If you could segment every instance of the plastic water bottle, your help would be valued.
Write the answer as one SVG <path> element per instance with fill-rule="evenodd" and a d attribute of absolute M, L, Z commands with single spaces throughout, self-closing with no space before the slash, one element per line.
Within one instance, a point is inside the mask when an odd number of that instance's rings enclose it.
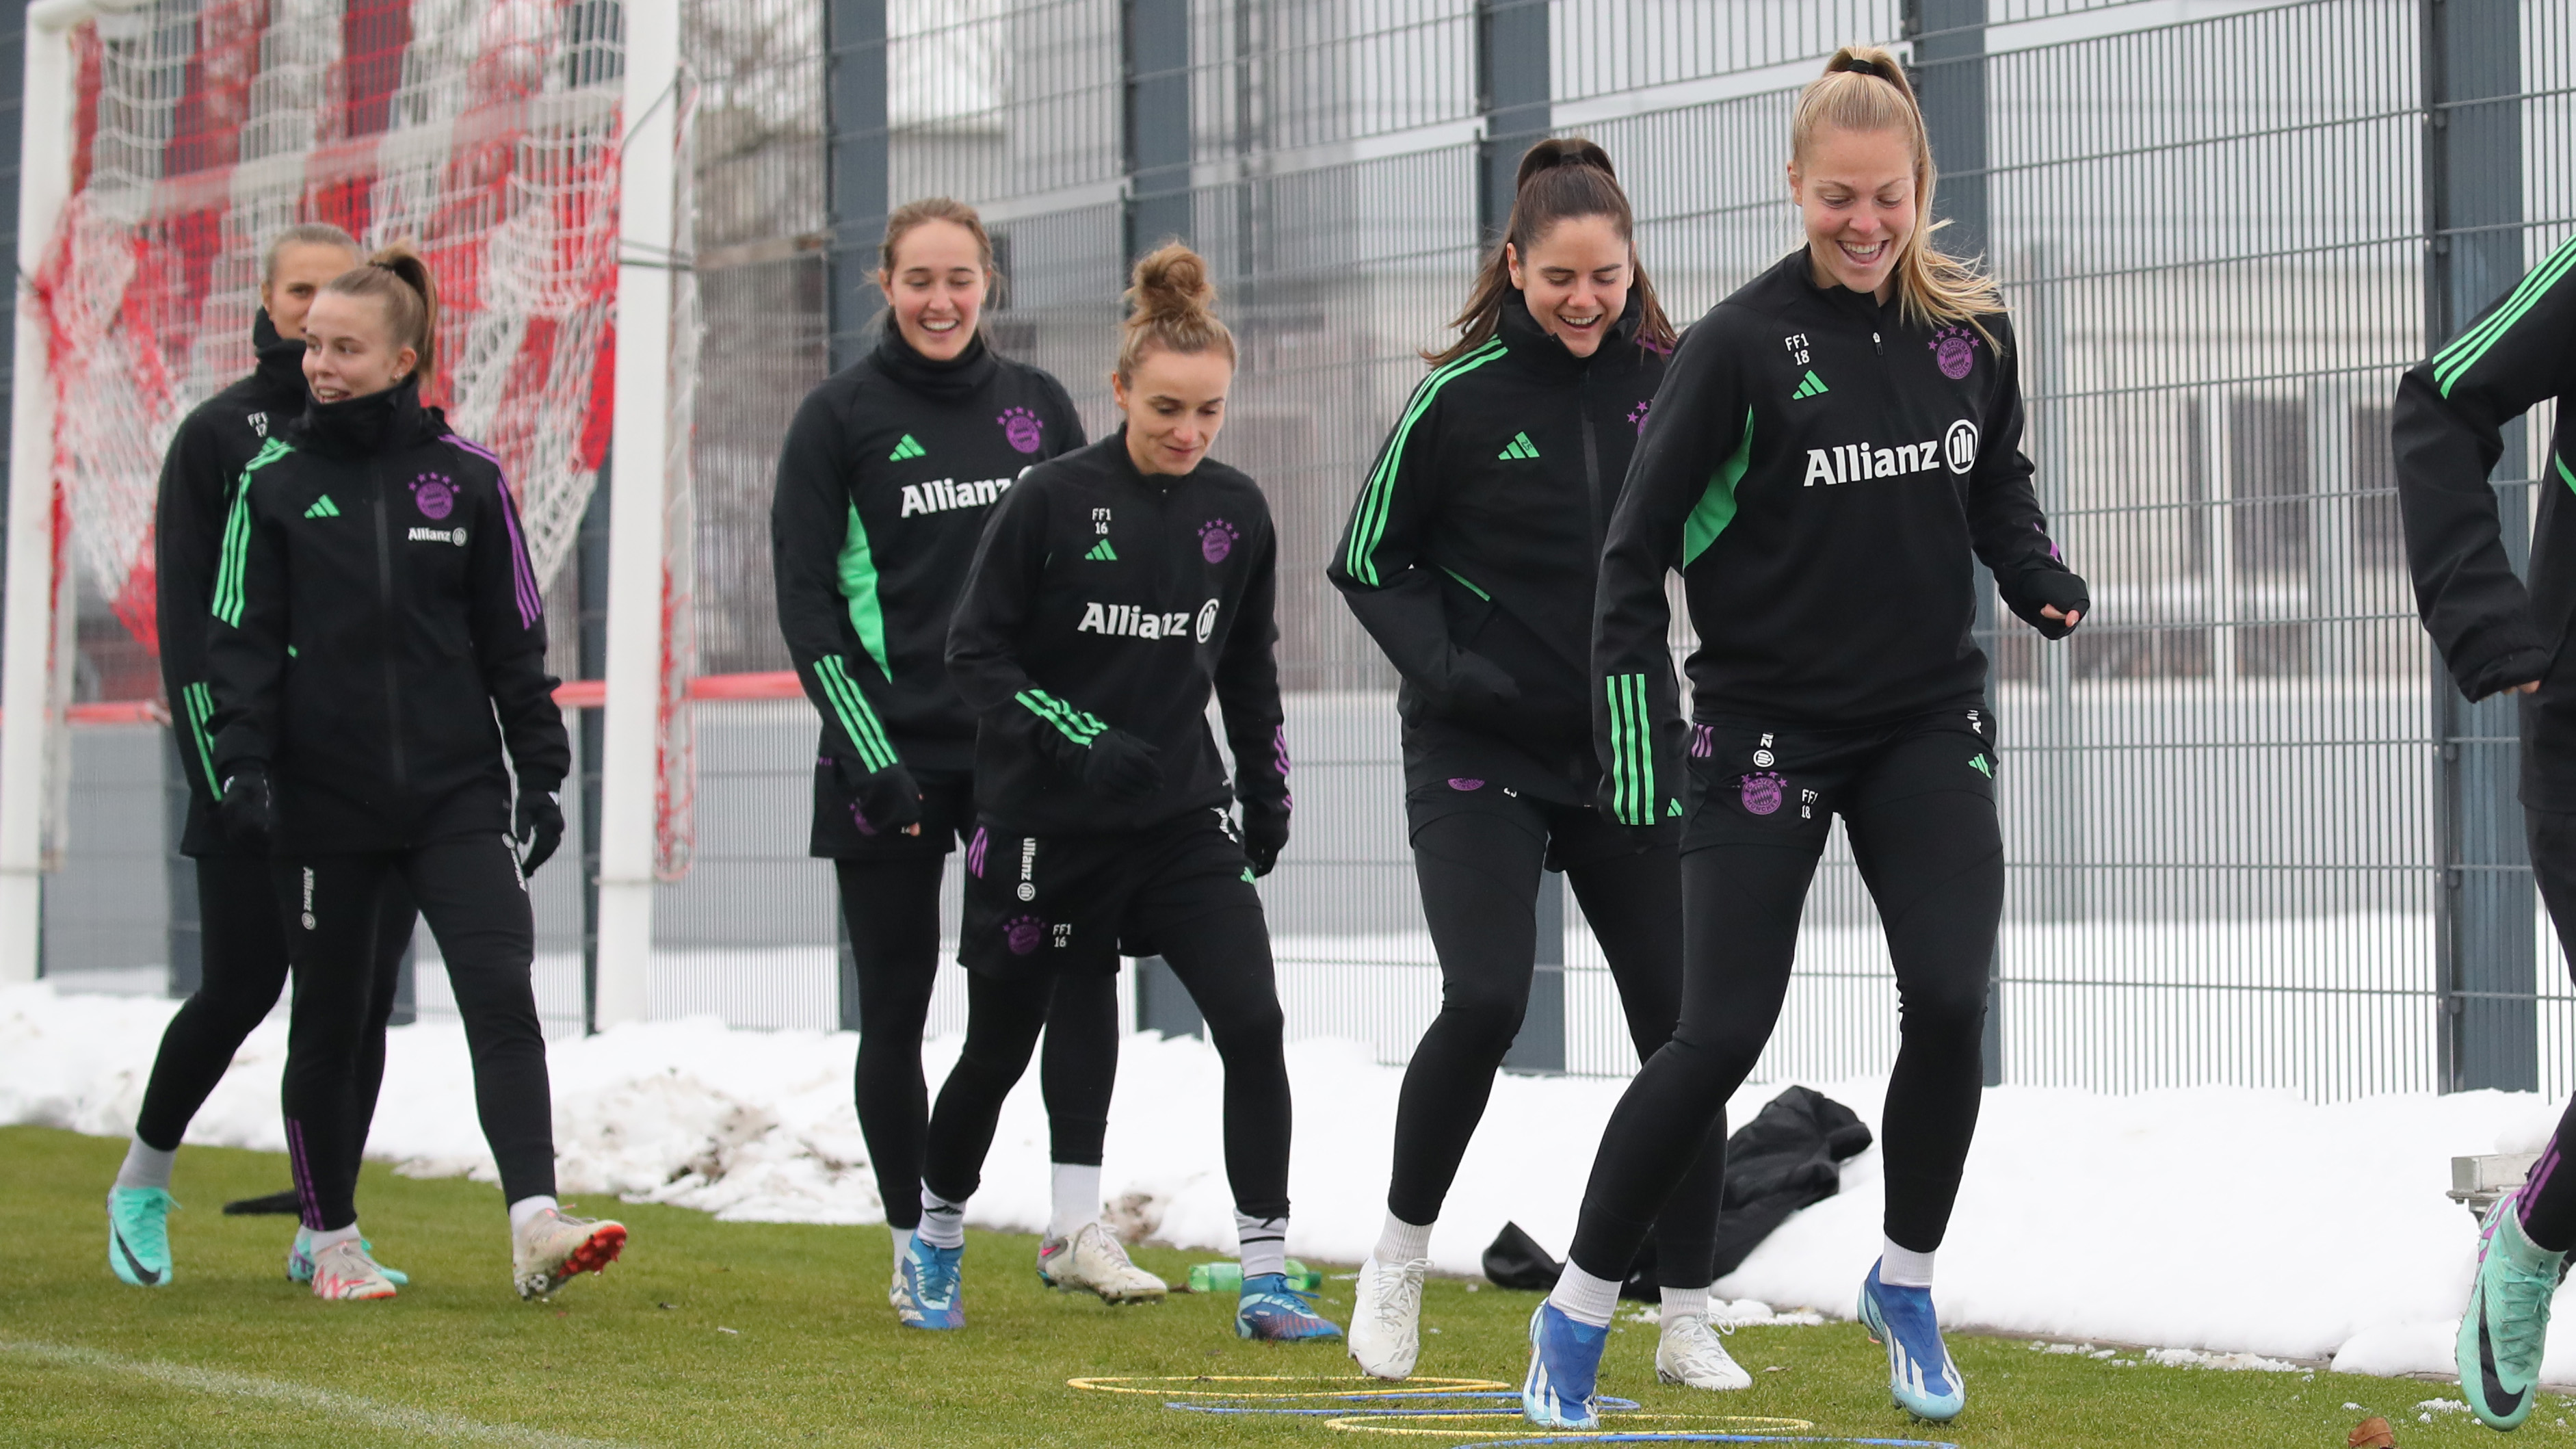
<path fill-rule="evenodd" d="M 1230 1260 L 1195 1264 L 1189 1269 L 1188 1280 L 1189 1291 L 1200 1294 L 1230 1292 L 1240 1293 L 1243 1272 L 1239 1262 Z M 1323 1275 L 1292 1258 L 1285 1262 L 1285 1273 L 1290 1287 L 1303 1292 L 1314 1292 L 1320 1289 Z"/>

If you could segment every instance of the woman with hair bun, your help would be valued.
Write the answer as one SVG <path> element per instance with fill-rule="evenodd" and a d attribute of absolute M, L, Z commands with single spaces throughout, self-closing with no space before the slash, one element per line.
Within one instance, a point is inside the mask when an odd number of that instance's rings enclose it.
<path fill-rule="evenodd" d="M 1197 1003 L 1224 1066 L 1224 1156 L 1236 1206 L 1242 1273 L 1236 1333 L 1275 1341 L 1339 1337 L 1284 1276 L 1291 1103 L 1266 921 L 1253 881 L 1271 868 L 1287 840 L 1290 803 L 1274 643 L 1275 537 L 1265 501 L 1251 478 L 1207 457 L 1223 423 L 1236 354 L 1200 257 L 1173 243 L 1137 262 L 1112 386 L 1126 423 L 1108 438 L 1035 468 L 1005 496 L 983 534 L 948 637 L 947 664 L 977 718 L 975 831 L 967 850 L 966 914 L 959 959 L 969 972 L 968 1038 L 934 1108 L 922 1176 L 922 1217 L 904 1273 L 923 1328 L 962 1329 L 963 1210 L 979 1179 L 1004 1096 L 1024 1070 L 1058 980 L 1115 976 L 1121 955 L 1161 954 Z M 1235 769 L 1230 776 L 1205 719 L 1211 693 L 1220 707 Z"/>
<path fill-rule="evenodd" d="M 990 237 L 973 207 L 940 196 L 905 203 L 887 219 L 876 281 L 889 303 L 869 354 L 816 386 L 798 410 L 779 457 L 771 525 L 779 627 L 820 721 L 810 853 L 832 860 L 854 961 L 860 1031 L 853 1094 L 893 1244 L 890 1301 L 908 1316 L 901 1269 L 918 1222 L 922 1152 L 930 1109 L 920 1050 L 938 968 L 940 884 L 947 857 L 973 828 L 974 715 L 949 679 L 943 656 L 953 610 L 983 527 L 1000 499 L 1034 465 L 1083 445 L 1082 420 L 1060 382 L 1042 369 L 995 353 L 979 325 L 997 274 Z M 1135 1266 L 1099 1217 L 1102 1148 L 1121 1032 L 1113 979 L 1078 976 L 1060 981 L 1048 1008 L 1041 1079 L 1052 1130 L 1053 1213 L 1037 1259 L 1043 1281 L 1120 1302 L 1161 1299 L 1167 1285 Z"/>
<path fill-rule="evenodd" d="M 1408 822 L 1425 914 L 1443 972 L 1442 1009 L 1411 1056 L 1399 1102 L 1386 1216 L 1378 1246 L 1359 1274 L 1349 1347 L 1365 1373 L 1402 1380 L 1417 1362 L 1422 1289 L 1432 1229 L 1525 1011 L 1537 954 L 1536 900 L 1544 869 L 1564 872 L 1600 941 L 1641 1060 L 1668 1039 L 1681 1006 L 1680 820 L 1625 826 L 1598 817 L 1586 664 L 1601 543 L 1675 338 L 1634 249 L 1634 216 L 1605 151 L 1586 139 L 1548 139 L 1523 156 L 1510 224 L 1480 270 L 1453 344 L 1436 354 L 1377 458 L 1327 573 L 1399 672 Z M 1718 1391 L 1750 1384 L 1706 1319 L 1721 1183 L 1713 1152 L 1657 1217 L 1654 1238 L 1663 1319 L 1655 1363 L 1663 1380 Z"/>
<path fill-rule="evenodd" d="M 1993 283 L 1931 245 L 1934 165 L 1920 112 L 1899 64 L 1883 50 L 1844 48 L 1798 98 L 1787 174 L 1806 244 L 1708 313 L 1678 347 L 1608 531 L 1592 640 L 1594 733 L 1605 779 L 1600 807 L 1624 827 L 1662 823 L 1688 804 L 1681 845 L 1686 987 L 1674 1036 L 1642 1066 L 1604 1130 L 1564 1275 L 1533 1317 L 1524 1410 L 1538 1424 L 1588 1427 L 1617 1279 L 1701 1147 L 1722 1156 L 1725 1105 L 1762 1053 L 1786 995 L 1802 905 L 1836 814 L 1885 926 L 1901 1003 L 1900 1041 L 1880 1127 L 1887 1187 L 1882 1254 L 1859 1288 L 1859 1316 L 1886 1349 L 1891 1395 L 1902 1409 L 1939 1422 L 1962 1412 L 1965 1389 L 1940 1337 L 1930 1287 L 1980 1106 L 1982 1025 L 2005 879 L 1994 793 L 1996 730 L 1975 623 L 1973 559 L 1985 563 L 2010 609 L 2052 640 L 2074 630 L 2090 604 L 2084 583 L 2060 561 L 2031 488 L 2013 334 Z M 1696 699 L 1686 734 L 1669 665 L 1665 576 L 1680 569 L 1700 646 L 1687 663 Z"/>
<path fill-rule="evenodd" d="M 211 752 L 223 828 L 244 847 L 268 848 L 295 986 L 282 1103 L 317 1297 L 339 1300 L 391 1298 L 397 1290 L 359 1234 L 354 1203 L 362 1110 L 357 1058 L 376 1004 L 375 944 L 388 903 L 407 891 L 440 945 L 473 1058 L 478 1114 L 498 1167 L 512 1230 L 514 1284 L 523 1298 L 549 1295 L 572 1275 L 605 1267 L 623 1248 L 623 1226 L 565 1215 L 556 1203 L 549 1077 L 530 975 L 534 928 L 524 880 L 559 846 L 565 824 L 555 796 L 571 759 L 545 656 L 542 597 L 499 462 L 421 402 L 422 378 L 436 376 L 437 287 L 423 258 L 399 242 L 327 283 L 304 318 L 309 401 L 300 419 L 251 458 L 233 495 L 213 587 L 208 649 L 213 701 Z"/>

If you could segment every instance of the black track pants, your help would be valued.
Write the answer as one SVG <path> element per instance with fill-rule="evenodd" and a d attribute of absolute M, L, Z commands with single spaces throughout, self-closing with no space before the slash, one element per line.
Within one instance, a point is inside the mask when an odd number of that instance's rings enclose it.
<path fill-rule="evenodd" d="M 505 837 L 495 834 L 450 838 L 404 852 L 318 857 L 274 866 L 296 986 L 282 1098 L 305 1225 L 319 1231 L 353 1222 L 358 1159 L 356 1062 L 364 1027 L 378 1012 L 370 955 L 394 891 L 406 888 L 441 948 L 473 1061 L 478 1116 L 498 1167 L 506 1202 L 555 1192 L 549 1078 L 532 985 L 533 925 L 528 897 Z"/>
<path fill-rule="evenodd" d="M 287 949 L 266 858 L 216 855 L 195 860 L 201 923 L 201 982 L 168 1025 L 150 1072 L 135 1135 L 155 1150 L 174 1151 L 196 1113 L 224 1075 L 243 1042 L 274 1007 L 288 979 Z M 381 916 L 375 951 L 374 1008 L 365 1024 L 356 1057 L 357 1127 L 361 1149 L 383 1077 L 385 1025 L 393 1007 L 401 961 L 411 939 L 416 914 L 398 885 Z"/>
<path fill-rule="evenodd" d="M 2571 1100 L 2539 1162 L 2534 1165 L 2520 1200 L 2521 1220 L 2525 1233 L 2535 1245 L 2553 1252 L 2576 1248 L 2576 1171 L 2568 1171 L 2560 1160 L 2563 1149 L 2576 1148 L 2576 1100 Z M 2541 895 L 2563 946 L 2576 961 L 2576 815 L 2526 809 L 2526 828 L 2530 855 Z"/>
<path fill-rule="evenodd" d="M 1284 1055 L 1284 1018 L 1277 998 L 1266 922 L 1257 905 L 1234 906 L 1178 921 L 1160 920 L 1152 888 L 1139 895 L 1130 918 L 1141 936 L 1152 939 L 1200 1010 L 1225 1070 L 1223 1127 L 1226 1165 L 1238 1212 L 1257 1217 L 1285 1217 L 1292 1108 Z M 962 1056 L 943 1086 L 932 1119 L 922 1183 L 944 1200 L 963 1202 L 975 1192 L 1005 1096 L 1023 1073 L 1049 1008 L 1048 978 L 969 972 L 969 1029 Z M 1114 985 L 1114 977 L 1090 972 L 1055 972 L 1055 992 L 1085 976 Z"/>
<path fill-rule="evenodd" d="M 1885 923 L 1901 1004 L 1901 1037 L 1882 1119 L 1887 1237 L 1914 1251 L 1934 1251 L 1943 1239 L 1973 1133 L 1982 1089 L 1982 1030 L 1989 969 L 2001 912 L 2004 879 L 2000 835 L 1991 796 L 1973 791 L 1944 789 L 1852 803 L 1843 812 L 1860 871 Z M 1789 981 L 1798 922 L 1822 843 L 1819 831 L 1812 846 L 1800 839 L 1712 844 L 1683 855 L 1686 979 L 1679 1025 L 1671 1041 L 1646 1062 L 1607 1124 L 1570 1257 L 1589 1274 L 1619 1278 L 1687 1166 L 1671 1142 L 1681 1132 L 1723 1147 L 1726 1102 L 1752 1071 L 1774 1027 Z"/>
<path fill-rule="evenodd" d="M 929 1109 L 920 1048 L 938 968 L 940 882 L 945 857 L 835 861 L 844 915 L 856 965 L 861 1033 L 854 1074 L 856 1107 L 889 1225 L 906 1229 L 918 1226 L 920 1177 Z M 1120 1037 L 1115 978 L 1085 974 L 1059 980 L 1048 1012 L 1040 1083 L 1050 1119 L 1053 1161 L 1098 1166 L 1101 1158 Z"/>
<path fill-rule="evenodd" d="M 1519 822 L 1488 813 L 1456 813 L 1429 820 L 1415 832 L 1412 843 L 1424 910 L 1442 970 L 1442 1007 L 1410 1058 L 1399 1100 L 1388 1207 L 1403 1222 L 1434 1223 L 1486 1106 L 1495 1073 L 1520 1028 L 1531 988 L 1537 940 L 1535 901 L 1548 840 Z M 1571 867 L 1565 872 L 1607 958 L 1640 1061 L 1652 1057 L 1671 1035 L 1681 1000 L 1681 902 L 1676 847 L 1667 845 Z M 1723 1148 L 1698 1154 L 1656 1221 L 1657 1275 L 1665 1287 L 1700 1288 L 1710 1281 L 1723 1172 Z"/>

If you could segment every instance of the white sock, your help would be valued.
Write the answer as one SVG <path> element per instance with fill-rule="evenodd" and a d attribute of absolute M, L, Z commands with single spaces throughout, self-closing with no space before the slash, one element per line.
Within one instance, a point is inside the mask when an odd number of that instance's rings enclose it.
<path fill-rule="evenodd" d="M 922 1191 L 922 1216 L 914 1235 L 921 1241 L 941 1249 L 955 1249 L 963 1247 L 963 1219 L 964 1203 L 947 1201 L 925 1187 Z"/>
<path fill-rule="evenodd" d="M 559 1211 L 558 1199 L 550 1195 L 533 1195 L 508 1204 L 508 1216 L 513 1235 L 523 1232 L 529 1223 L 541 1214 L 549 1210 Z"/>
<path fill-rule="evenodd" d="M 1235 1218 L 1238 1227 L 1239 1255 L 1242 1276 L 1247 1280 L 1260 1275 L 1285 1273 L 1285 1239 L 1288 1217 L 1256 1218 L 1237 1212 Z"/>
<path fill-rule="evenodd" d="M 151 1148 L 138 1137 L 130 1142 L 129 1149 L 117 1175 L 114 1186 L 127 1189 L 158 1188 L 166 1191 L 171 1180 L 175 1152 Z"/>
<path fill-rule="evenodd" d="M 341 1229 L 315 1230 L 311 1233 L 308 1248 L 309 1253 L 317 1256 L 326 1249 L 338 1243 L 359 1238 L 361 1233 L 354 1219 L 349 1225 Z"/>
<path fill-rule="evenodd" d="M 1668 1328 L 1678 1319 L 1685 1316 L 1694 1316 L 1705 1320 L 1708 1314 L 1710 1295 L 1708 1288 L 1686 1289 L 1664 1286 L 1659 1289 L 1661 1325 Z"/>
<path fill-rule="evenodd" d="M 1883 1250 L 1879 1270 L 1880 1282 L 1889 1285 L 1928 1289 L 1932 1286 L 1935 1254 L 1931 1251 L 1917 1252 L 1901 1247 L 1891 1239 L 1883 1240 Z"/>
<path fill-rule="evenodd" d="M 1415 1225 L 1405 1222 L 1390 1211 L 1385 1216 L 1374 1258 L 1381 1266 L 1394 1266 L 1428 1258 L 1428 1247 L 1434 1224 Z"/>
<path fill-rule="evenodd" d="M 1581 1323 L 1604 1328 L 1609 1326 L 1615 1313 L 1622 1284 L 1622 1280 L 1594 1277 L 1568 1261 L 1547 1300 L 1567 1316 Z"/>
<path fill-rule="evenodd" d="M 910 1256 L 915 1233 L 913 1229 L 897 1227 L 889 1224 L 889 1228 L 893 1246 L 894 1260 L 898 1265 Z"/>
<path fill-rule="evenodd" d="M 1046 1237 L 1052 1240 L 1068 1240 L 1085 1225 L 1100 1220 L 1102 1166 L 1058 1162 L 1052 1164 L 1052 1214 Z"/>

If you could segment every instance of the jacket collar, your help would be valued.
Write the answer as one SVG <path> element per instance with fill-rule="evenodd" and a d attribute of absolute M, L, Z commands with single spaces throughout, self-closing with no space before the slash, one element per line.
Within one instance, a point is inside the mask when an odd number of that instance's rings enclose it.
<path fill-rule="evenodd" d="M 329 403 L 310 398 L 294 429 L 297 442 L 329 457 L 362 458 L 389 452 L 436 436 L 445 426 L 442 412 L 421 405 L 417 376 L 386 391 Z"/>
<path fill-rule="evenodd" d="M 1779 269 L 1780 275 L 1795 295 L 1836 311 L 1872 328 L 1883 330 L 1895 324 L 1899 311 L 1894 301 L 1883 305 L 1870 295 L 1853 291 L 1840 285 L 1820 286 L 1815 280 L 1813 263 L 1807 248 L 1802 246 L 1782 260 Z"/>
<path fill-rule="evenodd" d="M 996 369 L 997 359 L 987 346 L 981 324 L 963 352 L 952 360 L 935 360 L 924 356 L 903 339 L 889 307 L 883 315 L 871 360 L 880 372 L 906 388 L 932 398 L 952 401 L 966 397 L 983 388 Z"/>
<path fill-rule="evenodd" d="M 299 404 L 306 398 L 306 382 L 302 369 L 306 346 L 300 339 L 285 339 L 278 331 L 263 307 L 256 314 L 252 331 L 252 341 L 256 360 L 255 375 L 264 387 L 280 399 L 292 398 Z"/>
<path fill-rule="evenodd" d="M 1542 327 L 1528 309 L 1524 293 L 1515 288 L 1506 294 L 1501 305 L 1497 334 L 1517 360 L 1545 370 L 1578 375 L 1595 360 L 1609 354 L 1613 350 L 1633 343 L 1642 321 L 1642 298 L 1632 289 L 1622 314 L 1613 323 L 1598 350 L 1590 357 L 1577 357 L 1557 338 Z"/>

